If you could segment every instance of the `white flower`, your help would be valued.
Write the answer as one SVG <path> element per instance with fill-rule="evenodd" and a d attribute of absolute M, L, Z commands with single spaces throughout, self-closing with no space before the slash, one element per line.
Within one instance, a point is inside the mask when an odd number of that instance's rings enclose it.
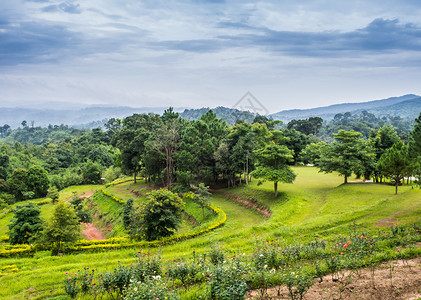
<path fill-rule="evenodd" d="M 260 257 L 263 257 L 263 254 L 260 254 Z"/>
<path fill-rule="evenodd" d="M 266 265 L 264 265 L 264 269 L 265 269 L 269 266 Z"/>

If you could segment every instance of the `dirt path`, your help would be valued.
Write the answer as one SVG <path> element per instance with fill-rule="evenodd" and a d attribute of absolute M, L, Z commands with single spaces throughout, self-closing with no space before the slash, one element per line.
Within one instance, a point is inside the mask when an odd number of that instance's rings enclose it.
<path fill-rule="evenodd" d="M 246 199 L 244 199 L 234 194 L 226 192 L 225 191 L 222 195 L 227 198 L 237 203 L 246 208 L 256 211 L 268 219 L 270 218 L 272 213 L 270 209 L 269 208 L 264 206 L 260 203 L 256 203 Z"/>
<path fill-rule="evenodd" d="M 86 228 L 87 229 L 83 230 L 83 235 L 89 240 L 104 240 L 105 238 L 101 231 L 97 228 L 91 223 L 84 223 L 84 224 Z"/>
<path fill-rule="evenodd" d="M 374 283 L 371 269 L 363 269 L 356 273 L 344 272 L 343 284 L 337 281 L 333 283 L 331 275 L 324 276 L 322 282 L 316 281 L 304 297 L 304 299 L 329 299 L 333 300 L 340 299 L 364 300 L 373 299 L 383 300 L 396 299 L 420 299 L 421 295 L 421 257 L 403 262 L 402 260 L 389 262 L 376 267 L 374 275 Z M 260 294 L 256 291 L 252 291 L 248 299 L 289 299 L 287 290 L 285 286 L 268 289 L 268 295 L 262 298 L 258 296 Z M 349 283 L 345 284 L 345 278 L 349 276 Z"/>

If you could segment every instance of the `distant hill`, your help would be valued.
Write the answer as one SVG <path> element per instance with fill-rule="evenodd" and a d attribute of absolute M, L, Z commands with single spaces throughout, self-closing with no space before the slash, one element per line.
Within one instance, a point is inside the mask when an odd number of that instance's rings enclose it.
<path fill-rule="evenodd" d="M 220 107 L 211 108 L 218 118 L 225 120 L 228 124 L 234 125 L 238 119 L 244 120 L 245 122 L 252 123 L 256 115 L 256 114 L 252 113 L 248 111 L 241 111 L 237 109 L 232 108 Z M 202 108 L 198 109 L 185 109 L 180 115 L 184 118 L 188 120 L 196 120 L 200 118 L 204 114 L 210 110 L 210 108 Z"/>
<path fill-rule="evenodd" d="M 7 124 L 14 128 L 21 126 L 21 121 L 26 120 L 30 127 L 33 120 L 35 126 L 47 127 L 49 124 L 56 125 L 65 124 L 70 126 L 79 127 L 99 127 L 105 120 L 112 118 L 123 118 L 131 115 L 135 113 L 153 113 L 162 114 L 167 107 L 150 107 L 137 108 L 121 106 L 89 106 L 82 108 L 62 108 L 60 107 L 55 109 L 15 108 L 6 107 L 0 108 L 0 125 Z M 179 112 L 183 109 L 176 109 L 174 110 Z"/>
<path fill-rule="evenodd" d="M 322 117 L 325 120 L 331 120 L 336 114 L 340 113 L 351 112 L 353 115 L 365 110 L 376 115 L 378 117 L 389 115 L 398 115 L 405 119 L 413 119 L 417 117 L 421 110 L 421 97 L 417 95 L 409 94 L 403 96 L 358 103 L 349 103 L 337 104 L 324 107 L 320 107 L 309 109 L 298 109 L 281 111 L 270 115 L 274 120 L 281 120 L 285 122 L 288 122 L 294 119 L 305 119 L 316 116 Z"/>
<path fill-rule="evenodd" d="M 79 128 L 89 127 L 92 128 L 103 125 L 109 118 L 123 118 L 131 115 L 135 113 L 153 113 L 162 114 L 167 107 L 145 107 L 137 108 L 125 106 L 106 106 L 102 105 L 88 106 L 83 106 L 79 103 L 72 105 L 71 103 L 49 102 L 48 103 L 30 104 L 23 103 L 18 107 L 10 107 L 11 103 L 6 103 L 0 107 L 0 126 L 7 124 L 14 128 L 21 126 L 21 121 L 26 120 L 28 125 L 31 126 L 33 121 L 34 126 L 46 127 L 50 124 L 55 125 L 65 124 L 71 126 Z M 412 120 L 418 116 L 421 110 L 421 96 L 410 94 L 409 95 L 359 103 L 345 103 L 309 109 L 298 109 L 281 111 L 270 115 L 267 117 L 277 120 L 282 120 L 285 124 L 294 119 L 305 119 L 314 116 L 318 116 L 327 121 L 333 119 L 336 114 L 341 113 L 349 112 L 353 114 L 358 114 L 365 110 L 379 117 L 390 115 Z M 251 123 L 257 114 L 247 111 L 241 111 L 235 108 L 217 107 L 212 109 L 217 116 L 232 125 L 234 125 L 238 118 Z M 197 120 L 211 108 L 190 109 L 176 108 L 174 110 L 187 120 Z"/>

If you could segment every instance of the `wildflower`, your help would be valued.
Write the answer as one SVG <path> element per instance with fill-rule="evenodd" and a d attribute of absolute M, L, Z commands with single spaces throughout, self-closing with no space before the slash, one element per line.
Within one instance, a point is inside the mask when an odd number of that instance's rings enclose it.
<path fill-rule="evenodd" d="M 342 247 L 346 249 L 348 245 L 347 244 L 343 244 L 345 245 Z"/>
<path fill-rule="evenodd" d="M 340 255 L 343 255 L 343 252 L 341 252 Z"/>
<path fill-rule="evenodd" d="M 68 274 L 68 272 L 65 272 L 65 274 Z"/>
<path fill-rule="evenodd" d="M 400 252 L 400 249 L 397 249 L 397 252 Z"/>

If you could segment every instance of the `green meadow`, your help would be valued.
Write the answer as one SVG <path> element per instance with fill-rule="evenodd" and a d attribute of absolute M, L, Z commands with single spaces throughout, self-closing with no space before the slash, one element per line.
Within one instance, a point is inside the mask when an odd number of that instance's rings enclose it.
<path fill-rule="evenodd" d="M 154 253 L 160 251 L 164 261 L 179 259 L 190 259 L 194 250 L 198 255 L 206 253 L 216 243 L 222 246 L 226 251 L 249 254 L 255 246 L 254 241 L 264 239 L 277 239 L 287 245 L 306 243 L 317 238 L 331 240 L 341 233 L 346 233 L 348 228 L 355 225 L 362 229 L 374 232 L 383 230 L 393 225 L 405 225 L 420 221 L 421 211 L 421 190 L 412 184 L 400 186 L 398 195 L 394 195 L 394 186 L 387 184 L 364 183 L 355 179 L 344 186 L 342 177 L 335 174 L 322 174 L 314 167 L 293 167 L 294 172 L 298 175 L 294 184 L 279 184 L 279 196 L 274 198 L 273 183 L 267 182 L 259 185 L 257 180 L 253 179 L 248 186 L 244 185 L 235 188 L 215 190 L 210 202 L 225 212 L 227 219 L 224 225 L 198 237 L 158 248 L 142 249 Z M 0 258 L 0 299 L 69 299 L 63 288 L 64 273 L 77 271 L 87 267 L 100 272 L 114 269 L 118 264 L 128 265 L 135 262 L 138 247 L 93 253 L 81 253 L 53 257 L 49 251 L 37 251 L 33 257 Z M 108 232 L 108 237 L 124 235 L 120 218 L 122 205 L 110 199 L 94 198 L 92 205 L 99 213 L 94 224 L 101 228 L 114 224 L 116 228 Z M 140 180 L 136 185 L 130 182 L 108 187 L 107 191 L 120 199 L 126 200 L 132 197 L 137 205 L 146 200 L 146 193 L 152 188 Z M 243 207 L 226 197 L 226 192 L 243 200 L 252 197 L 272 210 L 271 218 L 266 218 L 253 209 Z M 60 192 L 60 201 L 66 201 L 76 194 L 81 195 L 92 193 L 102 186 L 80 186 L 68 188 Z M 7 235 L 7 226 L 13 215 L 11 210 L 0 212 L 0 236 Z M 198 223 L 202 221 L 202 209 L 188 202 L 185 209 L 188 214 L 194 216 Z M 42 218 L 48 219 L 54 206 L 51 202 L 42 205 Z M 185 233 L 192 229 L 195 225 L 184 221 L 179 231 Z M 208 210 L 205 215 L 205 223 L 214 218 Z M 43 199 L 31 200 L 35 202 Z"/>

